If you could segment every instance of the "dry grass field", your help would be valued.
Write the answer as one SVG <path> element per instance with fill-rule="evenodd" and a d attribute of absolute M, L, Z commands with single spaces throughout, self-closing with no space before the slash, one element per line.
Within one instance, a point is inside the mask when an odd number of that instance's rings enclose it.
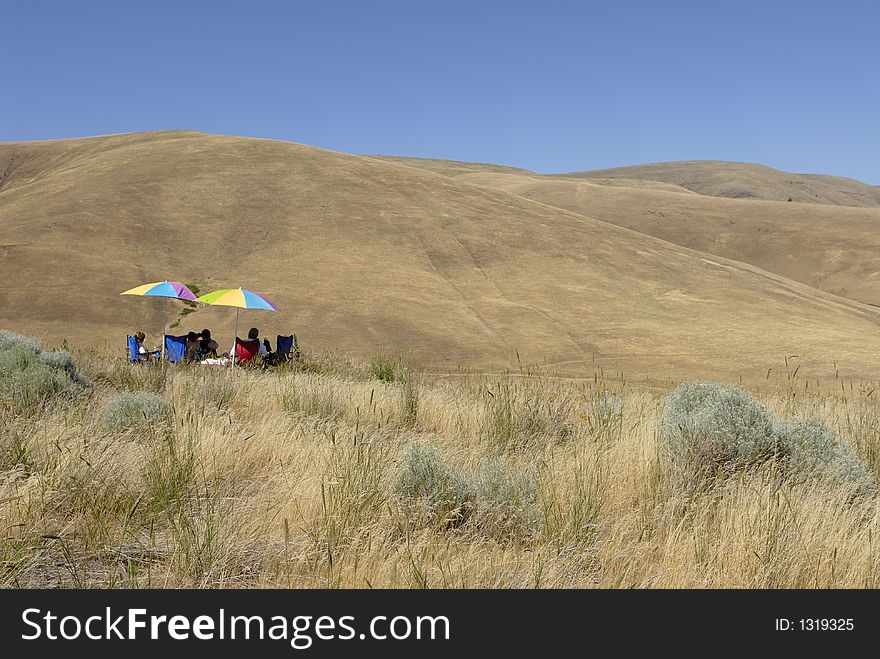
<path fill-rule="evenodd" d="M 593 380 L 573 381 L 520 371 L 502 376 L 432 377 L 382 355 L 362 364 L 324 354 L 305 354 L 301 363 L 273 371 L 137 366 L 90 350 L 73 355 L 86 386 L 72 394 L 3 406 L 0 454 L 0 586 L 164 587 L 877 587 L 880 583 L 880 517 L 873 494 L 856 499 L 845 485 L 794 477 L 775 461 L 714 475 L 696 489 L 683 486 L 663 460 L 657 436 L 666 392 L 650 393 L 597 373 Z M 821 418 L 875 475 L 880 473 L 880 406 L 875 385 L 837 379 L 818 388 L 801 378 L 793 361 L 786 371 L 772 374 L 754 393 L 779 418 Z M 126 415 L 119 404 L 121 395 L 132 394 L 161 403 Z"/>
<path fill-rule="evenodd" d="M 770 263 L 750 263 L 735 250 L 718 256 L 623 227 L 508 192 L 467 182 L 472 173 L 449 177 L 405 165 L 284 142 L 174 131 L 0 145 L 0 225 L 5 229 L 0 250 L 0 326 L 59 343 L 116 351 L 126 333 L 144 329 L 150 343 L 180 309 L 171 303 L 122 297 L 117 293 L 140 283 L 170 278 L 198 286 L 201 291 L 239 285 L 264 294 L 281 308 L 280 314 L 245 313 L 242 323 L 258 325 L 265 335 L 296 332 L 304 345 L 361 359 L 383 348 L 404 354 L 436 372 L 493 371 L 536 365 L 566 376 L 590 377 L 596 366 L 653 385 L 700 376 L 757 383 L 786 356 L 799 355 L 803 377 L 871 379 L 879 368 L 880 314 L 872 305 L 873 266 L 842 251 L 839 265 L 830 264 L 843 237 L 804 238 L 804 247 L 747 230 L 722 235 L 774 254 L 790 267 L 773 270 Z M 209 327 L 224 344 L 231 344 L 232 314 L 228 309 L 199 308 L 178 326 L 181 332 Z M 666 194 L 658 182 L 641 191 L 678 200 L 749 204 L 763 213 L 767 202 L 714 199 L 687 192 Z M 865 251 L 877 238 L 862 229 L 872 218 L 856 218 L 844 234 Z M 622 214 L 642 203 L 630 187 L 595 186 L 615 195 Z M 800 204 L 774 204 L 807 218 L 813 208 L 855 213 L 856 209 Z M 678 239 L 697 232 L 683 219 Z M 711 207 L 687 216 L 709 222 Z M 853 300 L 828 292 L 847 287 Z M 814 270 L 829 277 L 817 282 L 806 275 Z"/>

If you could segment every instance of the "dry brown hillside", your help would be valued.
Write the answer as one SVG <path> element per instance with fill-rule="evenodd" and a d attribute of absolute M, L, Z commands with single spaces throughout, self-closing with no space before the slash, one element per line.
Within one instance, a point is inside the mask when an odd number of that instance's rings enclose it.
<path fill-rule="evenodd" d="M 502 190 L 661 238 L 692 249 L 748 263 L 831 293 L 872 304 L 880 305 L 880 268 L 875 255 L 880 254 L 880 209 L 793 203 L 711 198 L 691 193 L 681 194 L 666 189 L 645 187 L 639 182 L 625 183 L 608 179 L 578 180 L 554 177 L 501 174 L 471 174 L 461 180 Z"/>
<path fill-rule="evenodd" d="M 436 159 L 395 156 L 370 155 L 365 157 L 373 158 L 387 162 L 403 165 L 448 176 L 455 176 L 473 173 L 509 173 L 534 174 L 530 170 L 489 163 L 482 163 Z"/>
<path fill-rule="evenodd" d="M 760 377 L 787 355 L 800 355 L 802 376 L 833 374 L 835 360 L 843 374 L 871 377 L 878 371 L 879 314 L 873 308 L 832 296 L 757 268 L 700 253 L 639 233 L 511 194 L 404 166 L 285 142 L 181 132 L 161 132 L 48 142 L 0 144 L 0 166 L 9 173 L 0 192 L 0 224 L 4 233 L 0 265 L 0 326 L 58 341 L 121 347 L 126 331 L 161 327 L 173 304 L 117 295 L 126 287 L 166 277 L 196 284 L 204 291 L 238 284 L 265 294 L 281 308 L 280 314 L 245 313 L 242 325 L 256 324 L 267 334 L 295 330 L 307 349 L 327 348 L 364 356 L 382 347 L 403 352 L 441 370 L 462 366 L 496 369 L 531 363 L 552 363 L 560 373 L 590 376 L 597 363 L 633 377 Z M 187 317 L 180 329 L 211 327 L 222 341 L 231 341 L 232 310 L 207 308 Z"/>
<path fill-rule="evenodd" d="M 790 199 L 794 202 L 880 208 L 880 187 L 871 185 L 849 178 L 822 175 L 794 174 L 757 164 L 719 161 L 683 161 L 677 162 L 659 163 L 572 173 L 562 175 L 574 178 L 617 178 L 656 181 L 674 184 L 704 195 L 718 197 L 769 200 L 786 202 Z"/>

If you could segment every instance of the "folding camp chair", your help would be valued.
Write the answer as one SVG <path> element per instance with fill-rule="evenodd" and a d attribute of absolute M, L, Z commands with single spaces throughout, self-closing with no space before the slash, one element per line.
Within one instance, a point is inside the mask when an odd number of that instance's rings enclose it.
<path fill-rule="evenodd" d="M 143 363 L 149 360 L 150 357 L 154 357 L 158 359 L 159 351 L 149 351 L 145 353 L 140 353 L 140 347 L 135 336 L 127 336 L 127 344 L 129 355 L 129 359 L 131 363 Z"/>
<path fill-rule="evenodd" d="M 127 336 L 127 343 L 129 354 L 129 358 L 131 363 L 137 363 L 142 361 L 141 356 L 139 352 L 139 346 L 137 340 L 134 336 Z"/>
<path fill-rule="evenodd" d="M 255 357 L 259 354 L 261 345 L 259 339 L 251 339 L 243 340 L 236 336 L 235 343 L 235 360 L 236 364 L 241 364 L 254 361 Z"/>
<path fill-rule="evenodd" d="M 293 346 L 293 335 L 287 336 L 277 335 L 276 346 L 276 362 L 282 362 L 290 360 L 290 352 Z"/>
<path fill-rule="evenodd" d="M 172 363 L 177 363 L 183 360 L 186 348 L 185 336 L 178 336 L 164 335 L 165 351 L 165 356 L 168 361 Z"/>

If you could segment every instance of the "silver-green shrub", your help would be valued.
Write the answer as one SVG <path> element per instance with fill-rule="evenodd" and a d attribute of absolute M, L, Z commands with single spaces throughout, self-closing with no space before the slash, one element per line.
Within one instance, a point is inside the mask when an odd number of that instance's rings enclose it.
<path fill-rule="evenodd" d="M 67 351 L 62 349 L 57 349 L 50 352 L 40 352 L 39 357 L 42 362 L 51 368 L 66 371 L 73 381 L 82 382 L 82 378 L 77 371 L 72 355 Z"/>
<path fill-rule="evenodd" d="M 443 460 L 437 446 L 414 443 L 410 446 L 404 458 L 404 464 L 396 485 L 396 493 L 401 500 L 403 511 L 412 524 L 421 525 L 458 526 L 465 520 L 473 508 L 474 500 L 474 491 L 466 474 L 446 464 Z"/>
<path fill-rule="evenodd" d="M 123 393 L 110 400 L 105 407 L 103 413 L 103 423 L 108 430 L 117 431 L 162 417 L 167 411 L 167 403 L 161 396 L 146 392 L 137 392 L 135 393 Z"/>
<path fill-rule="evenodd" d="M 842 444 L 835 433 L 818 419 L 798 419 L 778 423 L 778 431 L 787 450 L 788 467 L 793 474 L 808 477 L 818 477 L 833 486 L 851 488 L 855 497 L 875 497 L 877 488 L 874 474 L 849 445 Z"/>
<path fill-rule="evenodd" d="M 517 470 L 506 467 L 505 462 L 497 457 L 482 462 L 475 479 L 476 504 L 471 523 L 487 535 L 501 539 L 528 535 L 538 527 L 540 515 L 536 505 L 538 492 L 538 479 L 535 470 Z"/>
<path fill-rule="evenodd" d="M 0 330 L 0 352 L 16 348 L 22 348 L 37 354 L 42 352 L 42 345 L 40 341 L 17 333 L 5 330 Z"/>
<path fill-rule="evenodd" d="M 537 505 L 538 481 L 535 470 L 521 470 L 508 467 L 503 460 L 496 458 L 483 461 L 475 473 L 457 469 L 445 463 L 437 447 L 432 445 L 412 444 L 405 455 L 403 468 L 398 478 L 396 492 L 407 521 L 414 526 L 434 526 L 444 528 L 461 527 L 465 530 L 502 541 L 514 538 L 525 538 L 538 528 L 540 521 L 540 512 Z"/>
<path fill-rule="evenodd" d="M 708 475 L 730 473 L 765 461 L 779 454 L 780 444 L 775 428 L 776 418 L 766 407 L 755 400 L 740 387 L 712 382 L 681 383 L 666 399 L 659 429 L 661 455 L 667 467 L 684 480 L 700 479 Z"/>
<path fill-rule="evenodd" d="M 690 486 L 697 485 L 710 477 L 723 476 L 773 460 L 792 478 L 815 477 L 835 487 L 850 487 L 858 496 L 875 496 L 876 485 L 873 473 L 858 457 L 853 449 L 840 441 L 836 435 L 819 421 L 799 419 L 782 421 L 740 387 L 710 382 L 694 382 L 680 384 L 666 399 L 659 429 L 661 458 L 667 471 L 680 483 Z"/>
<path fill-rule="evenodd" d="M 84 381 L 77 371 L 71 355 L 63 350 L 44 352 L 39 341 L 16 333 L 0 330 L 0 400 L 12 403 L 17 406 L 29 406 L 38 404 L 57 394 L 68 393 L 75 393 L 83 389 Z"/>

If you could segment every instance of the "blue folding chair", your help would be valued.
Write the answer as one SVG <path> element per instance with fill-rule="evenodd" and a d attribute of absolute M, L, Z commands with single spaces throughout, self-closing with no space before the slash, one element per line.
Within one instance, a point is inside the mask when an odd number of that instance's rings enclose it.
<path fill-rule="evenodd" d="M 135 336 L 127 336 L 127 344 L 129 355 L 129 359 L 131 363 L 144 363 L 148 362 L 153 358 L 159 360 L 160 351 L 157 350 L 140 353 L 140 347 Z"/>
<path fill-rule="evenodd" d="M 287 336 L 277 335 L 276 346 L 276 353 L 278 361 L 288 361 L 290 358 L 290 352 L 293 346 L 293 342 L 294 338 L 293 335 Z"/>
<path fill-rule="evenodd" d="M 139 352 L 139 346 L 137 340 L 134 336 L 127 336 L 127 342 L 130 360 L 133 364 L 141 361 L 141 356 Z"/>
<path fill-rule="evenodd" d="M 185 340 L 187 336 L 178 336 L 164 335 L 165 351 L 165 356 L 168 361 L 172 363 L 177 363 L 181 361 L 185 355 L 186 345 Z"/>

